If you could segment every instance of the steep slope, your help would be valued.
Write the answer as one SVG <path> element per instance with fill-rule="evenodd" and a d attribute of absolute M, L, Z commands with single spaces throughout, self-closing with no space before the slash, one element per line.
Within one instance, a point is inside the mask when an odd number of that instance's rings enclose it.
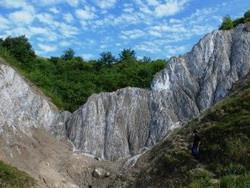
<path fill-rule="evenodd" d="M 109 159 L 114 160 L 137 154 L 145 147 L 151 147 L 163 138 L 172 129 L 199 115 L 203 111 L 217 102 L 227 95 L 233 83 L 242 78 L 249 72 L 250 64 L 250 33 L 246 31 L 245 25 L 240 25 L 234 29 L 229 31 L 215 31 L 207 35 L 196 44 L 191 52 L 179 58 L 172 58 L 164 70 L 157 74 L 152 84 L 152 90 L 150 91 L 134 88 L 125 88 L 112 93 L 104 93 L 90 97 L 86 104 L 73 113 L 67 124 L 66 132 L 68 137 L 75 146 L 77 150 L 87 153 L 95 155 L 104 159 Z"/>
<path fill-rule="evenodd" d="M 224 97 L 232 86 L 233 83 L 239 79 L 244 77 L 249 71 L 250 65 L 250 58 L 249 54 L 250 44 L 250 33 L 245 30 L 245 25 L 241 25 L 232 30 L 226 31 L 215 31 L 207 35 L 202 39 L 200 40 L 198 44 L 194 46 L 191 52 L 179 58 L 172 58 L 167 67 L 155 76 L 152 85 L 152 89 L 156 91 L 163 90 L 174 93 L 177 97 L 180 94 L 189 98 L 195 103 L 198 110 L 201 111 L 209 107 Z"/>
<path fill-rule="evenodd" d="M 122 163 L 112 163 L 108 161 L 98 161 L 93 158 L 78 154 L 72 151 L 72 144 L 65 138 L 61 135 L 65 135 L 65 122 L 71 114 L 68 112 L 59 112 L 55 106 L 34 86 L 28 81 L 23 78 L 17 71 L 7 64 L 4 60 L 0 59 L 0 152 L 0 160 L 17 168 L 10 168 L 4 164 L 2 170 L 0 165 L 0 187 L 6 187 L 10 186 L 14 187 L 13 182 L 17 186 L 22 184 L 26 188 L 33 182 L 29 175 L 34 179 L 34 187 L 49 188 L 47 187 L 59 188 L 98 187 L 106 187 L 116 176 Z M 18 169 L 27 173 L 27 174 L 19 172 Z M 9 181 L 9 176 L 13 179 Z M 92 174 L 96 171 L 95 176 Z M 100 171 L 103 174 L 99 175 Z"/>
<path fill-rule="evenodd" d="M 14 129 L 21 129 L 25 132 L 25 128 L 36 127 L 42 127 L 48 130 L 52 130 L 52 124 L 54 125 L 59 117 L 59 113 L 56 107 L 36 88 L 21 76 L 12 68 L 4 62 L 4 60 L 0 59 L 0 114 L 0 126 L 1 130 L 4 126 L 12 127 Z"/>
<path fill-rule="evenodd" d="M 230 95 L 218 103 L 213 107 L 204 112 L 200 117 L 191 121 L 188 125 L 178 129 L 166 139 L 158 144 L 151 150 L 146 153 L 140 158 L 135 166 L 126 177 L 129 177 L 127 182 L 130 187 L 184 187 L 184 186 L 196 188 L 201 187 L 223 187 L 227 188 L 232 187 L 249 187 L 250 183 L 250 93 L 250 74 L 245 78 L 236 83 Z M 201 149 L 200 158 L 198 162 L 191 154 L 192 138 L 192 131 L 197 128 L 201 137 Z"/>

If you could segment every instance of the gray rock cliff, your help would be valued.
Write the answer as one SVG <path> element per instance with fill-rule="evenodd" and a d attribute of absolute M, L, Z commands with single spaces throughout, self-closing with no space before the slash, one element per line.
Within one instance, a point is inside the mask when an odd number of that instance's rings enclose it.
<path fill-rule="evenodd" d="M 103 159 L 107 159 L 114 160 L 131 156 L 141 152 L 143 148 L 152 146 L 160 140 L 172 129 L 199 115 L 201 111 L 203 111 L 227 95 L 233 83 L 243 77 L 249 72 L 250 64 L 250 33 L 245 30 L 243 24 L 234 29 L 229 31 L 215 31 L 207 35 L 196 44 L 190 52 L 181 57 L 171 59 L 164 70 L 156 74 L 152 84 L 151 90 L 147 90 L 136 88 L 126 88 L 110 93 L 103 93 L 91 96 L 86 103 L 73 113 L 66 124 L 66 131 L 67 137 L 71 140 L 74 145 L 76 150 L 97 156 Z"/>
<path fill-rule="evenodd" d="M 60 114 L 55 106 L 34 86 L 26 80 L 15 70 L 4 62 L 4 60 L 0 59 L 0 131 L 1 133 L 4 126 L 13 128 L 13 130 L 18 130 L 23 132 L 29 134 L 29 128 L 33 128 L 40 127 L 44 128 L 49 131 L 51 131 L 60 126 L 64 129 L 64 122 L 63 115 Z M 61 114 L 65 114 L 65 112 Z"/>

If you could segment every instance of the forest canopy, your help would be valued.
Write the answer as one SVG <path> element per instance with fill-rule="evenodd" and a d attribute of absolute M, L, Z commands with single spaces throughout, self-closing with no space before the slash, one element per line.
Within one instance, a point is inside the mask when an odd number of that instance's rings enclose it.
<path fill-rule="evenodd" d="M 135 50 L 129 49 L 125 49 L 120 52 L 119 57 L 115 57 L 111 52 L 104 52 L 100 54 L 100 58 L 96 60 L 91 60 L 87 61 L 80 57 L 76 56 L 73 49 L 68 49 L 59 57 L 44 58 L 37 56 L 28 40 L 25 36 L 20 36 L 18 37 L 8 37 L 5 39 L 0 39 L 0 55 L 16 68 L 37 86 L 40 87 L 47 96 L 51 97 L 52 100 L 60 109 L 72 111 L 76 110 L 80 105 L 84 104 L 89 96 L 95 93 L 115 91 L 116 90 L 127 86 L 145 88 L 149 88 L 153 75 L 165 67 L 166 61 L 164 60 L 152 60 L 146 56 L 142 59 L 137 59 Z"/>

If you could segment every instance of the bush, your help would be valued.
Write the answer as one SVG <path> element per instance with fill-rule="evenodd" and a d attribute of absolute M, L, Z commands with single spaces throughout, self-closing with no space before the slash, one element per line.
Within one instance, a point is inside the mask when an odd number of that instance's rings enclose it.
<path fill-rule="evenodd" d="M 227 166 L 218 166 L 217 171 L 216 169 L 217 173 L 221 176 L 232 175 L 242 175 L 246 174 L 247 170 L 246 169 L 243 165 L 239 164 L 234 164 L 232 163 Z"/>
<path fill-rule="evenodd" d="M 220 184 L 220 188 L 250 188 L 250 176 L 246 176 L 248 175 L 244 176 L 225 176 L 221 178 Z"/>
<path fill-rule="evenodd" d="M 244 18 L 246 22 L 249 21 L 250 21 L 250 11 L 249 9 L 246 13 L 245 11 Z"/>
<path fill-rule="evenodd" d="M 234 26 L 233 22 L 230 16 L 227 16 L 223 18 L 223 20 L 222 24 L 220 28 L 222 30 L 229 30 L 233 28 Z"/>
<path fill-rule="evenodd" d="M 0 43 L 2 43 L 2 45 L 1 46 L 9 51 L 11 55 L 15 57 L 18 61 L 26 65 L 28 65 L 35 57 L 35 53 L 32 48 L 31 44 L 29 43 L 27 38 L 24 36 L 20 36 L 18 37 L 8 37 Z"/>
<path fill-rule="evenodd" d="M 191 188 L 203 188 L 212 187 L 216 188 L 215 187 L 214 185 L 213 187 L 209 177 L 204 177 L 206 178 L 200 178 L 202 179 L 194 180 L 191 184 L 190 183 L 188 187 Z"/>
<path fill-rule="evenodd" d="M 64 50 L 64 54 L 60 57 L 63 59 L 66 60 L 72 60 L 74 58 L 75 54 L 74 50 L 70 48 L 65 51 Z"/>

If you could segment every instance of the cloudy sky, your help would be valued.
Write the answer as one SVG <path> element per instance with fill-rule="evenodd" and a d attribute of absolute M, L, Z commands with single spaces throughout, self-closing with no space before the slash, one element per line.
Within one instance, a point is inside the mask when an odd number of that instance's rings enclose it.
<path fill-rule="evenodd" d="M 101 52 L 110 51 L 116 55 L 124 48 L 130 48 L 135 50 L 138 57 L 147 56 L 153 58 L 168 58 L 174 55 L 180 55 L 190 50 L 193 45 L 205 34 L 219 27 L 222 17 L 230 14 L 233 18 L 241 16 L 246 10 L 250 9 L 250 0 L 0 0 L 0 37 L 26 35 L 32 44 L 36 53 L 42 56 L 54 56 L 61 55 L 68 48 L 73 48 L 78 56 L 81 56 L 86 59 L 97 58 Z"/>

